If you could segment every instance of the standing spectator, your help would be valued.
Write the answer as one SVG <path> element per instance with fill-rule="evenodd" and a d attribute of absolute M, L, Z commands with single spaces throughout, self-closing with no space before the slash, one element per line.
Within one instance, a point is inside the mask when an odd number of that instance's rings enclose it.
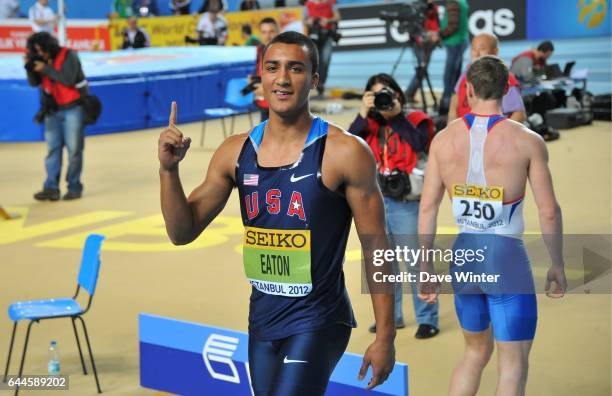
<path fill-rule="evenodd" d="M 134 15 L 133 4 L 133 0 L 114 0 L 111 4 L 111 13 L 112 17 L 127 18 Z"/>
<path fill-rule="evenodd" d="M 143 17 L 156 16 L 160 15 L 158 5 L 156 0 L 134 0 L 132 6 L 133 10 L 133 14 L 139 17 Z"/>
<path fill-rule="evenodd" d="M 550 41 L 544 41 L 539 44 L 537 48 L 522 52 L 512 59 L 512 62 L 510 70 L 521 82 L 532 82 L 537 74 L 544 70 L 547 60 L 552 54 L 554 50 L 554 44 Z"/>
<path fill-rule="evenodd" d="M 526 118 L 524 103 L 521 94 L 519 83 L 513 74 L 509 71 L 508 80 L 508 88 L 501 101 L 501 109 L 504 116 L 518 122 L 524 122 Z M 455 93 L 452 97 L 450 107 L 448 114 L 448 123 L 471 112 L 468 100 L 467 87 L 467 70 L 460 78 L 455 88 Z M 487 55 L 497 56 L 499 51 L 497 36 L 487 33 L 481 33 L 473 38 L 471 45 L 471 61 L 474 62 L 480 58 Z"/>
<path fill-rule="evenodd" d="M 149 47 L 150 45 L 150 39 L 148 35 L 144 29 L 138 26 L 137 18 L 133 16 L 128 18 L 128 28 L 125 29 L 124 34 L 124 39 L 122 49 L 132 48 L 135 49 Z"/>
<path fill-rule="evenodd" d="M 224 0 L 204 0 L 203 4 L 202 5 L 198 11 L 199 14 L 202 14 L 211 10 L 215 10 L 221 13 L 223 13 L 226 9 L 227 11 L 227 5 Z"/>
<path fill-rule="evenodd" d="M 433 4 L 433 0 L 427 0 L 427 6 L 426 17 L 424 24 L 425 37 L 417 41 L 415 48 L 416 59 L 419 66 L 424 68 L 425 71 L 427 71 L 431 56 L 431 55 L 437 44 L 439 35 L 440 25 L 437 6 Z M 406 98 L 408 103 L 412 103 L 415 102 L 415 95 L 419 86 L 417 74 L 415 73 L 406 91 Z"/>
<path fill-rule="evenodd" d="M 440 106 L 440 114 L 447 114 L 448 112 L 450 101 L 454 88 L 461 74 L 462 68 L 463 55 L 468 45 L 469 36 L 468 23 L 468 18 L 469 8 L 467 0 L 446 0 L 446 10 L 441 25 L 440 36 L 446 49 L 446 59 L 444 73 L 444 91 Z"/>
<path fill-rule="evenodd" d="M 259 29 L 261 37 L 261 42 L 257 47 L 257 53 L 255 74 L 249 77 L 250 82 L 259 81 L 254 84 L 255 89 L 254 94 L 255 98 L 254 103 L 260 111 L 261 120 L 262 122 L 268 119 L 269 115 L 269 104 L 264 97 L 263 88 L 261 85 L 261 77 L 263 70 L 263 50 L 267 44 L 271 42 L 279 33 L 279 27 L 275 19 L 268 17 L 264 17 L 259 24 Z"/>
<path fill-rule="evenodd" d="M 250 25 L 248 24 L 244 24 L 241 28 L 241 34 L 242 38 L 245 42 L 244 45 L 247 46 L 257 46 L 261 44 L 260 40 L 257 36 L 252 33 L 252 29 Z"/>
<path fill-rule="evenodd" d="M 19 12 L 20 8 L 18 0 L 0 0 L 0 19 L 19 18 Z"/>
<path fill-rule="evenodd" d="M 59 18 L 54 12 L 48 4 L 50 0 L 38 0 L 29 10 L 29 19 L 34 33 L 39 32 L 47 32 L 52 34 L 55 27 L 59 19 Z"/>
<path fill-rule="evenodd" d="M 62 151 L 65 146 L 68 152 L 68 167 L 66 178 L 68 185 L 68 191 L 63 197 L 64 201 L 81 198 L 83 187 L 80 178 L 82 169 L 84 141 L 84 116 L 81 98 L 88 94 L 88 87 L 77 52 L 64 47 L 60 47 L 56 39 L 47 32 L 39 32 L 31 35 L 27 42 L 26 68 L 29 83 L 33 86 L 40 86 L 43 106 L 42 113 L 45 128 L 44 135 L 48 148 L 45 164 L 47 176 L 42 190 L 34 195 L 34 199 L 56 201 L 60 198 L 59 182 L 62 165 Z M 41 60 L 31 57 L 41 57 Z"/>
<path fill-rule="evenodd" d="M 203 14 L 200 19 L 196 28 L 198 38 L 194 39 L 188 36 L 184 37 L 187 43 L 199 43 L 199 45 L 224 45 L 227 39 L 228 33 L 228 26 L 224 17 L 215 11 L 210 11 Z"/>
<path fill-rule="evenodd" d="M 191 12 L 190 11 L 191 0 L 170 0 L 169 5 L 169 6 L 172 11 L 174 15 L 187 15 Z"/>
<path fill-rule="evenodd" d="M 335 0 L 308 0 L 305 4 L 305 13 L 304 11 L 306 29 L 310 38 L 316 43 L 319 54 L 319 66 L 318 70 L 319 76 L 319 83 L 317 89 L 320 97 L 323 95 L 327 78 L 333 47 L 333 43 L 336 38 L 337 23 L 341 19 L 336 7 Z"/>
<path fill-rule="evenodd" d="M 261 8 L 259 2 L 256 0 L 242 0 L 241 4 L 240 5 L 240 10 L 242 11 L 257 10 Z"/>

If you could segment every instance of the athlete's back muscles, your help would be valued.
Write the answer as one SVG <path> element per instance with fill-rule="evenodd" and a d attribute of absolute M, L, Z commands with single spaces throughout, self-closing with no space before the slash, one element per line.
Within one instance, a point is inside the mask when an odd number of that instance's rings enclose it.
<path fill-rule="evenodd" d="M 524 196 L 531 156 L 532 146 L 538 143 L 539 137 L 519 123 L 509 120 L 503 120 L 490 129 L 485 141 L 484 150 L 484 171 L 488 186 L 504 186 L 504 201 L 513 201 Z M 468 172 L 468 165 L 470 158 L 470 134 L 465 122 L 461 118 L 454 121 L 445 129 L 437 135 L 432 146 L 434 159 L 437 163 L 443 184 L 450 196 L 453 184 L 465 183 Z"/>

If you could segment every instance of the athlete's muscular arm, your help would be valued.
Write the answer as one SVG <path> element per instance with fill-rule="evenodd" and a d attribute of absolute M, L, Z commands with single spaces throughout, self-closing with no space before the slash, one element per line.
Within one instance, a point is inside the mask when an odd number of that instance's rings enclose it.
<path fill-rule="evenodd" d="M 544 142 L 541 137 L 529 131 L 528 139 L 530 151 L 530 156 L 528 176 L 538 210 L 541 231 L 552 261 L 552 266 L 548 272 L 546 283 L 547 294 L 551 297 L 562 297 L 567 285 L 564 270 L 562 216 L 561 209 L 555 197 L 551 174 L 548 165 L 548 153 Z M 555 286 L 551 291 L 551 285 L 554 281 Z"/>
<path fill-rule="evenodd" d="M 158 147 L 158 154 L 160 162 L 161 206 L 168 234 L 172 242 L 177 245 L 187 244 L 196 239 L 199 235 L 212 221 L 224 207 L 230 195 L 233 185 L 231 174 L 235 161 L 231 162 L 232 155 L 236 150 L 236 142 L 240 137 L 232 137 L 222 144 L 213 156 L 204 182 L 193 191 L 187 199 L 179 177 L 178 164 L 184 157 L 190 145 L 190 138 L 185 138 L 175 125 L 176 119 L 176 103 L 173 102 L 168 126 L 160 135 Z"/>
<path fill-rule="evenodd" d="M 376 180 L 376 164 L 373 156 L 363 140 L 344 133 L 334 145 L 334 158 L 330 160 L 331 166 L 337 169 L 341 169 L 342 179 L 345 190 L 346 198 L 354 216 L 355 226 L 361 242 L 366 264 L 366 275 L 370 289 L 376 324 L 376 340 L 369 346 L 364 355 L 363 363 L 359 375 L 360 380 L 364 377 L 370 364 L 373 369 L 373 376 L 368 385 L 368 390 L 384 382 L 392 371 L 395 360 L 394 340 L 395 336 L 394 311 L 394 293 L 392 285 L 386 285 L 374 284 L 373 272 L 379 271 L 391 273 L 390 266 L 379 267 L 375 269 L 372 264 L 373 249 L 387 249 L 388 245 L 385 227 L 384 206 L 381 193 Z"/>
<path fill-rule="evenodd" d="M 444 130 L 434 138 L 430 147 L 428 163 L 425 172 L 424 184 L 419 207 L 418 227 L 419 241 L 419 246 L 423 246 L 424 249 L 432 249 L 437 227 L 437 218 L 440 204 L 445 192 L 444 185 L 438 167 L 438 162 L 440 147 L 440 142 L 444 137 Z M 438 283 L 424 283 L 419 285 L 419 298 L 429 303 L 436 303 Z M 420 262 L 420 271 L 432 274 L 435 272 L 432 263 L 426 262 Z"/>

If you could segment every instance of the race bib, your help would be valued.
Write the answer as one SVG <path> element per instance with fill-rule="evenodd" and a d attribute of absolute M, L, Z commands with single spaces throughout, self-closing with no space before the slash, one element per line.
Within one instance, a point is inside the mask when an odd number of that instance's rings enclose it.
<path fill-rule="evenodd" d="M 264 293 L 289 297 L 302 297 L 307 295 L 312 291 L 310 237 L 310 230 L 281 230 L 250 227 L 245 227 L 243 246 L 243 260 L 245 272 L 248 280 L 256 289 Z"/>
<path fill-rule="evenodd" d="M 487 230 L 506 226 L 503 216 L 503 188 L 494 186 L 483 186 L 468 184 L 454 184 L 452 191 L 452 204 L 455 220 L 458 225 L 478 230 Z"/>

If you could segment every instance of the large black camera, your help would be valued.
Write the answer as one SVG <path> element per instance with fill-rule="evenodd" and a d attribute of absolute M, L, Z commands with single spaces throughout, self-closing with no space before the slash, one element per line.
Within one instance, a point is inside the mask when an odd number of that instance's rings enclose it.
<path fill-rule="evenodd" d="M 27 71 L 31 73 L 33 73 L 34 72 L 35 62 L 38 61 L 45 63 L 45 59 L 41 55 L 29 53 L 27 55 L 27 60 L 24 66 Z"/>
<path fill-rule="evenodd" d="M 374 94 L 374 105 L 376 110 L 381 111 L 386 111 L 391 110 L 394 106 L 395 93 L 389 88 L 385 87 L 379 91 Z"/>
<path fill-rule="evenodd" d="M 426 18 L 426 14 L 430 6 L 426 1 L 415 1 L 411 3 L 401 3 L 396 12 L 384 11 L 380 11 L 380 19 L 389 22 L 396 22 L 400 23 L 397 29 L 400 34 L 408 33 L 412 42 L 419 37 L 425 35 L 424 24 Z"/>
<path fill-rule="evenodd" d="M 58 111 L 58 105 L 54 98 L 50 95 L 42 91 L 40 99 L 40 107 L 34 117 L 34 123 L 40 124 L 44 122 L 44 117 Z"/>
<path fill-rule="evenodd" d="M 240 91 L 243 96 L 245 96 L 256 90 L 256 85 L 260 83 L 261 83 L 261 77 L 259 76 L 254 76 L 251 78 L 251 82 L 247 85 Z"/>
<path fill-rule="evenodd" d="M 411 187 L 410 176 L 406 173 L 396 169 L 391 172 L 392 173 L 386 174 L 378 173 L 378 182 L 383 195 L 396 199 L 401 199 L 410 194 L 412 189 Z"/>

